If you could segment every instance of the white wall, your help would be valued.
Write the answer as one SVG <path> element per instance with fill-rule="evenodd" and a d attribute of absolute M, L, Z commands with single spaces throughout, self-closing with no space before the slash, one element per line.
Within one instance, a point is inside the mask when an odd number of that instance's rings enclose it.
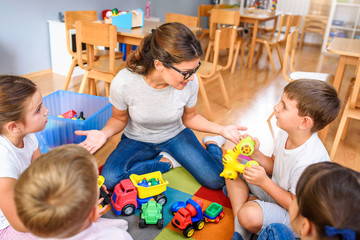
<path fill-rule="evenodd" d="M 50 46 L 49 39 L 49 32 L 47 20 L 58 20 L 58 12 L 63 13 L 68 10 L 97 10 L 100 18 L 101 10 L 116 8 L 126 10 L 137 8 L 145 9 L 146 4 L 146 0 L 108 0 L 104 1 L 94 0 L 63 0 L 59 1 L 47 0 L 16 0 L 12 1 L 6 0 L 0 0 L 0 74 L 25 74 L 45 70 L 51 68 Z M 151 9 L 151 15 L 159 18 L 164 21 L 166 12 L 171 12 L 190 15 L 197 16 L 197 8 L 199 4 L 208 4 L 211 0 L 182 0 L 179 8 L 179 0 L 153 0 L 150 5 Z"/>

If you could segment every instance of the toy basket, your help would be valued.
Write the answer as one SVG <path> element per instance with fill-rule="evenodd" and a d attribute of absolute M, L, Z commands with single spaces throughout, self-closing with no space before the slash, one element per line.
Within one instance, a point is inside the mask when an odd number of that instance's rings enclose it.
<path fill-rule="evenodd" d="M 95 129 L 99 130 L 103 128 L 112 114 L 112 104 L 110 104 L 108 98 L 104 97 L 96 96 L 68 91 L 60 90 L 43 97 L 43 104 L 49 110 L 48 117 L 48 122 L 45 129 L 35 134 L 39 142 L 40 149 L 42 153 L 49 151 L 50 149 L 64 144 L 77 143 L 84 141 L 86 137 L 75 135 L 74 131 L 79 130 L 90 130 Z M 76 120 L 58 117 L 58 116 L 70 110 L 74 110 L 77 114 L 84 113 L 85 120 Z"/>

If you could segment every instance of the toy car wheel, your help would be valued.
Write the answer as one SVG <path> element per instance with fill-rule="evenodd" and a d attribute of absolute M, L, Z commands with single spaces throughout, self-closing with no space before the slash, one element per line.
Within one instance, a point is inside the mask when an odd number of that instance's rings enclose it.
<path fill-rule="evenodd" d="M 196 229 L 200 230 L 204 227 L 205 223 L 204 219 L 202 219 L 196 223 Z"/>
<path fill-rule="evenodd" d="M 154 196 L 154 200 L 158 203 L 164 206 L 166 204 L 167 200 L 167 198 L 164 193 L 161 193 L 161 194 Z"/>
<path fill-rule="evenodd" d="M 226 214 L 222 211 L 220 214 L 220 219 L 222 219 L 225 215 Z"/>
<path fill-rule="evenodd" d="M 145 219 L 140 218 L 139 223 L 139 227 L 142 228 L 146 227 Z"/>
<path fill-rule="evenodd" d="M 217 216 L 214 222 L 216 223 L 219 223 L 220 219 L 219 215 L 218 218 Z"/>
<path fill-rule="evenodd" d="M 160 229 L 163 228 L 164 223 L 164 219 L 162 218 L 163 219 L 159 219 L 157 223 L 157 227 Z"/>
<path fill-rule="evenodd" d="M 189 238 L 194 234 L 195 230 L 193 226 L 189 225 L 184 229 L 183 234 L 185 237 Z"/>
<path fill-rule="evenodd" d="M 132 215 L 135 211 L 135 206 L 132 204 L 127 204 L 129 205 L 125 205 L 122 210 L 123 215 L 127 216 Z"/>

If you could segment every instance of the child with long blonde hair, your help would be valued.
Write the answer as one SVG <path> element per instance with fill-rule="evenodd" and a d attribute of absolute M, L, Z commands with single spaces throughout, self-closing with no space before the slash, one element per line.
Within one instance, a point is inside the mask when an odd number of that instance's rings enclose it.
<path fill-rule="evenodd" d="M 14 187 L 17 180 L 20 175 L 41 153 L 34 133 L 42 130 L 46 127 L 48 110 L 42 103 L 42 97 L 40 92 L 36 85 L 31 81 L 25 78 L 19 76 L 5 75 L 0 75 L 0 197 L 0 239 L 36 239 L 36 237 L 29 233 L 20 220 L 17 215 L 14 199 Z"/>

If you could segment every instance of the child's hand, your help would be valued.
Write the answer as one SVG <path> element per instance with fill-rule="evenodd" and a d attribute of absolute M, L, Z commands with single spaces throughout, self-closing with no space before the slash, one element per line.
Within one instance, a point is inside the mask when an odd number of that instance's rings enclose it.
<path fill-rule="evenodd" d="M 74 132 L 77 135 L 83 136 L 82 135 L 86 136 L 86 140 L 80 143 L 78 144 L 83 147 L 87 150 L 92 154 L 94 153 L 106 142 L 107 138 L 104 133 L 98 130 L 81 131 L 79 130 Z"/>
<path fill-rule="evenodd" d="M 264 168 L 262 166 L 258 166 L 254 165 L 251 167 L 245 167 L 243 175 L 245 180 L 249 183 L 260 187 L 266 182 L 269 178 L 266 173 Z"/>
<path fill-rule="evenodd" d="M 221 131 L 220 134 L 224 137 L 236 144 L 237 144 L 240 142 L 240 138 L 241 136 L 240 131 L 244 131 L 247 130 L 247 127 L 232 125 L 227 125 L 229 126 L 224 126 Z"/>
<path fill-rule="evenodd" d="M 106 213 L 109 206 L 109 204 L 105 205 L 101 208 L 99 210 L 99 215 L 101 216 L 105 213 Z M 108 191 L 106 186 L 104 185 L 102 185 L 101 187 L 108 195 L 109 193 L 109 191 Z M 104 198 L 100 198 L 98 201 L 99 207 L 100 205 L 104 200 Z"/>
<path fill-rule="evenodd" d="M 106 205 L 101 208 L 99 207 L 99 215 L 100 217 L 106 213 L 108 209 L 109 205 L 108 203 L 107 205 Z M 104 199 L 105 198 L 100 198 L 98 201 L 99 206 L 100 206 L 100 204 Z"/>

